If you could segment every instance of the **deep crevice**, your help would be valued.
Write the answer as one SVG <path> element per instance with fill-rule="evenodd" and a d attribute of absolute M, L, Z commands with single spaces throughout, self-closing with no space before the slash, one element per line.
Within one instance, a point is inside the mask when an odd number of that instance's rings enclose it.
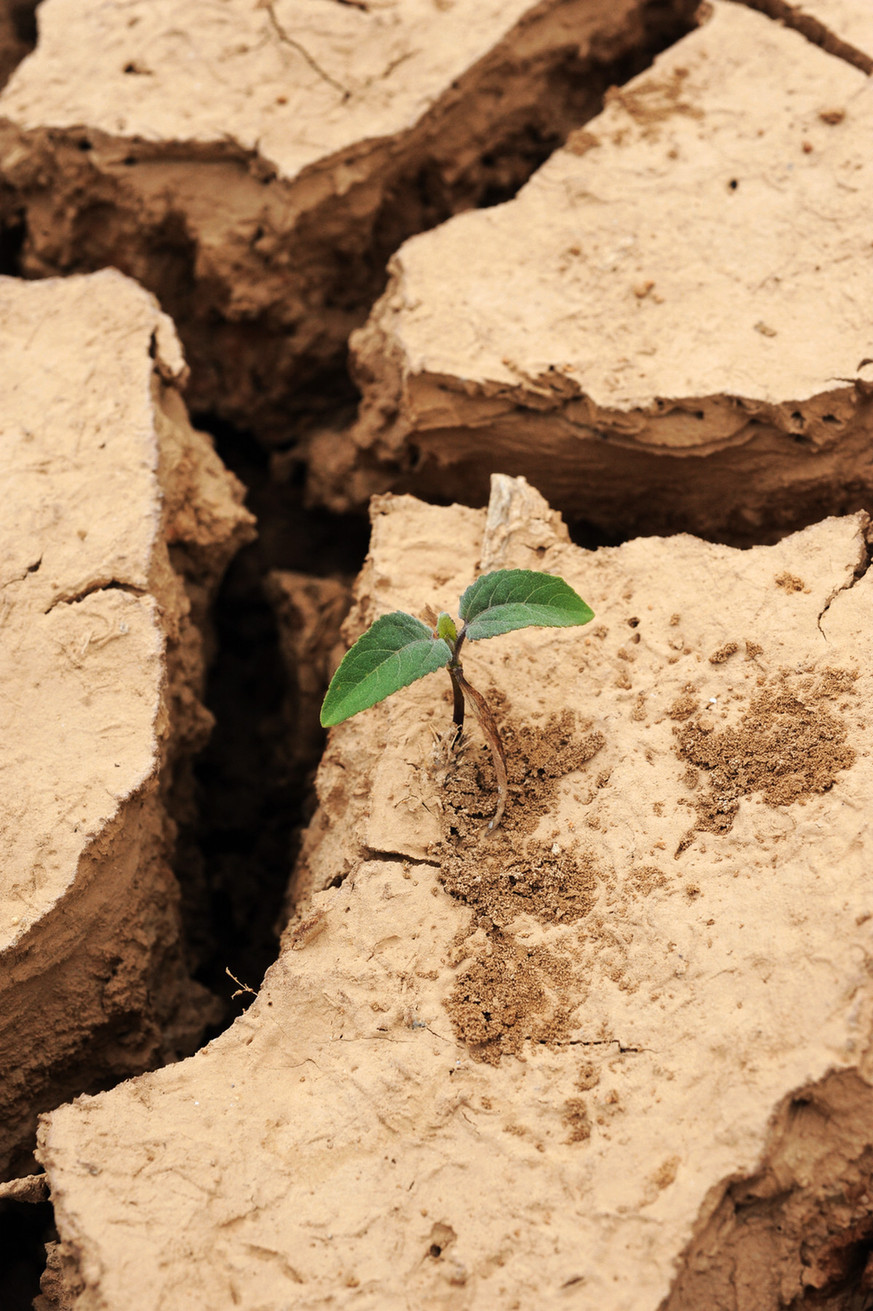
<path fill-rule="evenodd" d="M 280 648 L 277 617 L 266 588 L 267 575 L 274 570 L 288 570 L 323 577 L 352 576 L 359 571 L 368 547 L 369 531 L 365 516 L 338 516 L 304 507 L 301 482 L 290 465 L 284 483 L 272 479 L 270 458 L 252 436 L 203 414 L 195 419 L 198 426 L 213 433 L 220 458 L 249 488 L 247 503 L 259 520 L 259 539 L 241 551 L 228 570 L 214 609 L 216 651 L 204 699 L 217 720 L 209 743 L 195 765 L 199 805 L 197 828 L 181 835 L 177 872 L 183 892 L 183 915 L 196 978 L 223 1000 L 225 1017 L 210 1036 L 230 1023 L 248 1004 L 247 997 L 233 998 L 236 987 L 225 971 L 255 990 L 278 953 L 278 932 L 298 837 L 312 810 L 312 786 L 319 755 L 294 751 L 296 701 Z"/>
<path fill-rule="evenodd" d="M 14 0 L 10 7 L 10 13 L 13 32 L 18 41 L 31 50 L 35 48 L 37 41 L 37 24 L 36 11 L 40 0 Z"/>
<path fill-rule="evenodd" d="M 16 277 L 21 275 L 21 267 L 22 251 L 25 243 L 27 230 L 24 214 L 20 213 L 0 223 L 0 276 Z"/>
<path fill-rule="evenodd" d="M 53 1208 L 50 1202 L 32 1203 L 0 1198 L 0 1307 L 5 1311 L 30 1311 L 34 1298 L 40 1293 L 40 1278 L 46 1263 L 45 1243 L 57 1240 Z"/>

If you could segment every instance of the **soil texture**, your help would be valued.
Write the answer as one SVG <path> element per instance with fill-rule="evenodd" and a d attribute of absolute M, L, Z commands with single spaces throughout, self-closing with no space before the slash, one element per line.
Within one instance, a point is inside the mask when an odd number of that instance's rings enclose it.
<path fill-rule="evenodd" d="M 29 1158 L 37 1114 L 78 1092 L 92 1090 L 195 1049 L 214 1010 L 212 998 L 190 980 L 180 935 L 179 890 L 171 870 L 176 828 L 190 816 L 190 760 L 207 736 L 211 719 L 202 705 L 207 604 L 227 562 L 252 531 L 239 484 L 221 467 L 206 437 L 190 428 L 178 390 L 185 370 L 173 327 L 148 294 L 112 270 L 89 277 L 32 283 L 0 278 L 5 393 L 3 454 L 7 500 L 3 528 L 2 629 L 3 896 L 0 905 L 0 1174 L 18 1173 Z"/>
<path fill-rule="evenodd" d="M 566 515 L 618 535 L 690 531 L 742 546 L 771 540 L 825 516 L 863 508 L 869 501 L 870 386 L 873 378 L 866 321 L 855 299 L 872 268 L 865 252 L 873 179 L 865 148 L 873 116 L 871 89 L 860 69 L 743 5 L 715 0 L 700 11 L 701 26 L 657 57 L 652 68 L 608 94 L 603 111 L 570 137 L 512 201 L 496 208 L 467 213 L 405 243 L 391 261 L 389 286 L 351 343 L 353 373 L 364 394 L 360 413 L 346 431 L 312 435 L 310 494 L 343 508 L 388 488 L 484 505 L 491 471 L 525 475 Z"/>
<path fill-rule="evenodd" d="M 0 1308 L 4 1311 L 559 1311 L 873 1311 L 873 895 L 871 891 L 873 362 L 869 331 L 873 9 L 867 0 L 206 0 L 0 0 L 0 689 Z M 502 822 L 492 755 L 473 722 L 455 739 L 450 680 L 441 669 L 325 734 L 318 719 L 324 690 L 345 649 L 378 617 L 397 608 L 432 622 L 482 573 L 515 567 L 561 575 L 591 604 L 595 618 L 580 629 L 529 629 L 464 645 L 464 674 L 490 705 L 509 756 Z"/>
<path fill-rule="evenodd" d="M 514 762 L 505 826 L 491 836 L 483 829 L 495 801 L 489 769 L 473 733 L 459 761 L 445 758 L 451 692 L 435 674 L 333 731 L 318 779 L 320 802 L 296 877 L 300 901 L 277 962 L 245 1017 L 193 1058 L 46 1116 L 39 1146 L 64 1232 L 74 1232 L 83 1303 L 122 1308 L 152 1271 L 144 1306 L 291 1305 L 518 1307 L 564 1305 L 569 1289 L 584 1308 L 743 1306 L 726 1294 L 765 1266 L 768 1307 L 843 1290 L 871 1221 L 866 1123 L 872 1096 L 866 804 L 870 767 L 864 734 L 873 694 L 860 648 L 871 617 L 866 516 L 835 519 L 750 553 L 679 536 L 588 552 L 572 545 L 551 511 L 525 484 L 498 478 L 491 513 L 385 496 L 374 504 L 372 550 L 355 590 L 348 637 L 386 609 L 450 605 L 481 560 L 498 550 L 508 567 L 541 566 L 561 574 L 591 602 L 597 616 L 587 630 L 532 630 L 475 646 L 464 670 L 493 702 Z M 727 784 L 734 788 L 733 822 L 713 832 L 698 798 Z M 769 780 L 754 773 L 761 741 L 772 754 Z M 194 1291 L 180 1277 L 193 1263 L 203 1274 Z M 704 759 L 694 727 L 718 748 Z M 699 602 L 718 594 L 717 615 Z"/>

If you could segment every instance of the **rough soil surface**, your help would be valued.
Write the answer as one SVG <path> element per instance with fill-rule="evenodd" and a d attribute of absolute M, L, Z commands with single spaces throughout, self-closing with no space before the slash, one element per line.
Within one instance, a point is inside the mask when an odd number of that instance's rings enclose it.
<path fill-rule="evenodd" d="M 347 338 L 384 286 L 385 260 L 405 237 L 461 209 L 509 195 L 574 127 L 596 113 L 607 85 L 626 76 L 690 24 L 693 0 L 544 0 L 390 0 L 386 3 L 230 0 L 222 5 L 154 0 L 94 6 L 75 0 L 44 0 L 39 9 L 39 48 L 19 67 L 0 101 L 0 214 L 26 228 L 22 265 L 29 276 L 116 265 L 152 290 L 177 323 L 193 373 L 188 402 L 284 443 L 290 442 L 288 407 L 344 358 Z"/>
<path fill-rule="evenodd" d="M 764 1311 L 838 1296 L 873 1230 L 869 1126 L 873 1103 L 869 793 L 873 680 L 865 654 L 873 613 L 866 515 L 828 520 L 772 546 L 740 551 L 682 536 L 587 552 L 573 545 L 549 508 L 524 484 L 499 479 L 490 513 L 387 497 L 375 503 L 372 552 L 358 583 L 349 636 L 388 609 L 453 606 L 462 587 L 487 562 L 559 572 L 592 603 L 597 618 L 582 631 L 537 630 L 476 644 L 465 657 L 466 675 L 492 700 L 512 754 L 511 796 L 503 828 L 489 838 L 481 830 L 495 800 L 485 751 L 472 732 L 461 760 L 450 763 L 437 741 L 451 718 L 448 682 L 437 673 L 334 731 L 319 779 L 321 810 L 298 885 L 311 890 L 255 1003 L 231 1029 L 191 1058 L 45 1116 L 40 1144 L 64 1241 L 55 1265 L 81 1293 L 77 1311 L 216 1307 L 547 1308 Z"/>
<path fill-rule="evenodd" d="M 353 371 L 364 393 L 359 419 L 343 439 L 333 432 L 312 438 L 311 493 L 339 509 L 388 487 L 483 504 L 494 467 L 530 476 L 562 511 L 613 535 L 690 530 L 741 545 L 774 540 L 789 529 L 866 504 L 873 480 L 869 458 L 873 356 L 865 307 L 873 293 L 867 217 L 873 204 L 873 170 L 867 145 L 873 125 L 873 90 L 861 71 L 752 9 L 719 0 L 704 8 L 702 27 L 659 56 L 651 70 L 608 94 L 605 110 L 551 157 L 513 201 L 461 216 L 407 242 L 392 260 L 389 286 L 364 328 L 352 337 Z"/>
<path fill-rule="evenodd" d="M 37 1114 L 85 1088 L 96 1089 L 195 1048 L 211 1011 L 210 997 L 188 979 L 179 937 L 178 890 L 171 868 L 176 822 L 185 819 L 191 801 L 187 762 L 206 740 L 212 719 L 201 704 L 206 604 L 231 556 L 253 531 L 240 486 L 222 467 L 206 437 L 191 428 L 179 395 L 185 366 L 172 324 L 146 292 L 112 270 L 97 275 L 33 283 L 0 278 L 0 376 L 4 379 L 2 463 L 5 507 L 0 528 L 0 650 L 3 879 L 0 901 L 0 1178 L 26 1165 Z"/>

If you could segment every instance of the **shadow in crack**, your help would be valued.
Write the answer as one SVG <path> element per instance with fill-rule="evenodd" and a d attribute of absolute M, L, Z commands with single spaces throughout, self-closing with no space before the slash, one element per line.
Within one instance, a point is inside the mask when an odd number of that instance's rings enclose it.
<path fill-rule="evenodd" d="M 701 1307 L 755 1306 L 763 1311 L 867 1311 L 873 1308 L 873 1153 L 869 1128 L 873 1111 L 873 1089 L 854 1070 L 832 1073 L 786 1100 L 773 1118 L 760 1169 L 754 1175 L 726 1183 L 721 1199 L 709 1211 L 686 1250 L 674 1286 L 659 1311 L 697 1311 Z"/>
<path fill-rule="evenodd" d="M 320 732 L 300 748 L 300 699 L 282 654 L 275 606 L 268 580 L 272 570 L 290 570 L 322 579 L 355 575 L 368 548 L 369 528 L 363 516 L 337 516 L 304 508 L 300 478 L 279 484 L 271 480 L 267 453 L 248 435 L 200 415 L 197 425 L 213 432 L 221 459 L 249 486 L 248 504 L 259 520 L 259 538 L 239 554 L 228 570 L 214 612 L 216 647 L 205 699 L 216 720 L 211 739 L 195 766 L 200 814 L 196 828 L 180 836 L 177 872 L 182 890 L 185 928 L 198 980 L 222 999 L 226 1011 L 221 1030 L 247 1005 L 247 997 L 232 998 L 237 989 L 227 972 L 255 990 L 278 952 L 278 923 L 287 889 L 298 833 L 310 815 L 313 778 L 324 740 Z"/>
<path fill-rule="evenodd" d="M 0 1203 L 0 1306 L 5 1311 L 29 1311 L 40 1290 L 40 1278 L 46 1262 L 45 1243 L 57 1240 L 52 1205 L 48 1202 L 32 1203 L 3 1199 Z"/>
<path fill-rule="evenodd" d="M 37 41 L 37 29 L 36 10 L 38 6 L 38 0 L 3 0 L 0 4 L 0 89 L 3 88 L 20 62 L 35 48 Z"/>

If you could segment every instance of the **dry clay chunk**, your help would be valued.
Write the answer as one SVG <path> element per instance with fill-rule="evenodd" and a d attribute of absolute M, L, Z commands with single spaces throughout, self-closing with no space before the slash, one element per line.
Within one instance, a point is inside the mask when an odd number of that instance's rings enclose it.
<path fill-rule="evenodd" d="M 390 608 L 451 607 L 481 558 L 559 572 L 592 603 L 597 618 L 583 630 L 534 630 L 469 644 L 464 672 L 493 701 L 510 748 L 510 801 L 503 827 L 489 838 L 479 831 L 493 801 L 486 754 L 474 738 L 438 788 L 433 738 L 451 720 L 450 684 L 440 671 L 333 731 L 319 789 L 329 825 L 346 833 L 354 860 L 339 887 L 319 847 L 310 850 L 312 896 L 286 930 L 282 953 L 249 1012 L 193 1058 L 51 1113 L 40 1138 L 67 1261 L 76 1255 L 85 1308 L 196 1311 L 217 1306 L 495 1311 L 573 1306 L 585 1311 L 695 1311 L 712 1306 L 776 1311 L 812 1289 L 838 1288 L 872 1214 L 868 1126 L 873 1106 L 869 795 L 873 674 L 863 658 L 873 616 L 864 515 L 832 520 L 748 553 L 682 536 L 589 553 L 572 545 L 543 502 L 502 482 L 500 515 L 385 496 L 374 508 L 373 551 L 357 592 L 357 625 Z M 440 821 L 427 856 L 404 855 L 420 841 L 422 810 Z M 377 770 L 396 781 L 391 805 L 373 799 Z M 729 823 L 712 823 L 728 794 L 737 802 Z M 734 1297 L 749 1280 L 755 1299 Z"/>
<path fill-rule="evenodd" d="M 180 755 L 202 744 L 211 720 L 197 699 L 203 675 L 201 635 L 191 622 L 191 604 L 200 609 L 231 555 L 251 531 L 238 484 L 222 467 L 206 438 L 190 429 L 177 390 L 185 368 L 173 328 L 149 295 L 113 270 L 95 275 L 34 283 L 0 278 L 0 350 L 3 510 L 0 526 L 0 766 L 2 770 L 0 933 L 0 1175 L 16 1166 L 16 1154 L 28 1145 L 38 1112 L 85 1088 L 141 1070 L 190 1043 L 203 1026 L 205 996 L 186 977 L 179 954 L 178 892 L 169 867 L 168 776 Z M 192 575 L 190 596 L 182 573 Z"/>
<path fill-rule="evenodd" d="M 873 202 L 873 166 L 867 146 L 873 126 L 873 91 L 860 71 L 755 11 L 715 0 L 698 29 L 657 58 L 653 68 L 609 95 L 606 108 L 547 162 L 507 205 L 462 215 L 406 243 L 392 260 L 389 287 L 351 343 L 364 404 L 344 447 L 332 433 L 315 443 L 311 464 L 314 493 L 340 507 L 390 485 L 483 503 L 494 466 L 529 476 L 561 510 L 613 533 L 689 530 L 747 545 L 864 502 L 872 487 L 869 460 L 873 355 L 865 307 L 873 294 L 867 218 Z"/>
<path fill-rule="evenodd" d="M 510 193 L 573 127 L 595 113 L 616 61 L 663 44 L 689 24 L 694 0 L 544 0 L 390 0 L 366 3 L 325 0 L 240 0 L 180 5 L 174 0 L 134 0 L 123 5 L 43 0 L 37 51 L 19 67 L 0 101 L 0 160 L 10 221 L 25 223 L 24 269 L 35 275 L 114 264 L 152 290 L 177 323 L 192 370 L 190 406 L 226 415 L 261 434 L 288 442 L 288 400 L 342 362 L 347 338 L 384 286 L 385 260 L 404 238 L 486 198 Z"/>

